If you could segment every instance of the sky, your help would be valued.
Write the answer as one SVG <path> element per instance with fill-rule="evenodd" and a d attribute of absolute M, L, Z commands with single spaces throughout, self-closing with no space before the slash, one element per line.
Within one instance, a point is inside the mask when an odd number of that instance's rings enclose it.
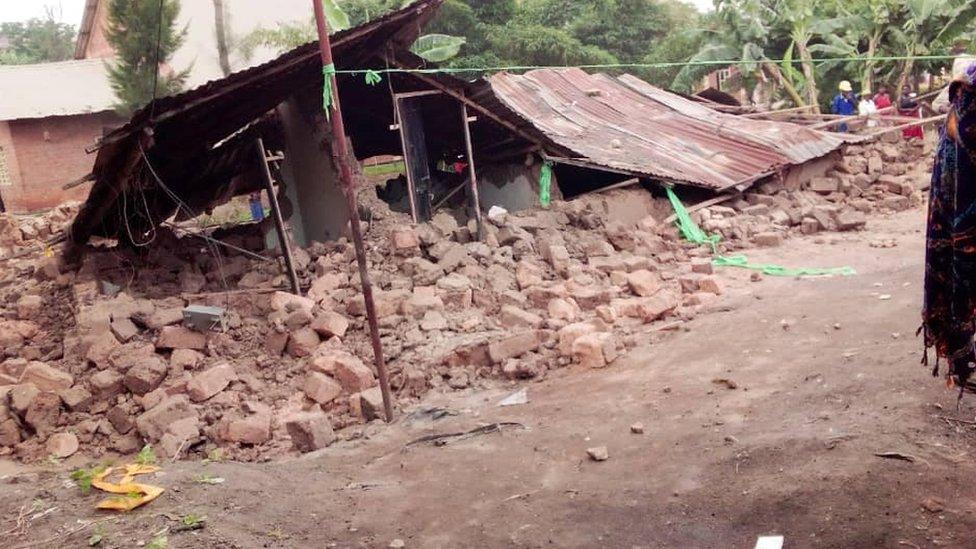
<path fill-rule="evenodd" d="M 0 22 L 24 21 L 34 17 L 41 18 L 45 17 L 45 7 L 52 7 L 55 13 L 55 17 L 66 23 L 72 24 L 77 27 L 81 21 L 85 0 L 0 0 Z"/>
<path fill-rule="evenodd" d="M 77 27 L 80 23 L 84 6 L 86 0 L 0 0 L 0 22 L 24 21 L 33 17 L 43 18 L 45 14 L 45 8 L 49 6 L 54 8 L 56 16 L 63 22 L 71 24 Z M 713 5 L 712 0 L 690 0 L 699 10 L 704 11 L 710 10 Z"/>

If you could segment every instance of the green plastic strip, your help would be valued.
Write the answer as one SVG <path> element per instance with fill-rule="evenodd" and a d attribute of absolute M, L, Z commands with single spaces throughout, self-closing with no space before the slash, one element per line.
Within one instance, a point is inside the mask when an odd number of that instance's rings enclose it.
<path fill-rule="evenodd" d="M 327 65 L 323 65 L 322 70 L 324 83 L 323 84 L 323 106 L 327 119 L 331 119 L 331 114 L 334 104 L 334 100 L 333 77 L 336 73 L 336 69 L 334 64 L 329 64 Z"/>
<path fill-rule="evenodd" d="M 702 245 L 709 245 L 715 255 L 713 262 L 714 266 L 742 268 L 759 271 L 770 276 L 798 277 L 829 276 L 837 275 L 844 276 L 856 275 L 856 271 L 851 267 L 827 268 L 801 268 L 793 269 L 771 264 L 751 264 L 745 255 L 725 256 L 717 255 L 717 245 L 720 240 L 719 235 L 708 235 L 696 224 L 683 204 L 670 187 L 666 187 L 666 193 L 674 209 L 676 217 L 676 224 L 685 239 L 691 242 Z"/>
<path fill-rule="evenodd" d="M 551 187 L 553 172 L 553 163 L 547 160 L 545 160 L 540 171 L 539 185 L 540 189 L 539 195 L 540 199 L 540 205 L 545 208 L 549 207 L 551 203 Z"/>
<path fill-rule="evenodd" d="M 374 86 L 382 82 L 382 77 L 378 71 L 374 70 L 367 70 L 365 73 L 365 82 L 367 85 Z"/>

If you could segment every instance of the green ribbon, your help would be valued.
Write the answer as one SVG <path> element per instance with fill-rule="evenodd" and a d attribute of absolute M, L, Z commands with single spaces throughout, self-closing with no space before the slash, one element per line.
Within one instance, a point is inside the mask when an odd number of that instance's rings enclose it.
<path fill-rule="evenodd" d="M 327 65 L 323 65 L 322 70 L 324 83 L 323 84 L 323 106 L 327 119 L 331 119 L 331 111 L 334 106 L 334 94 L 335 94 L 332 83 L 334 75 L 336 74 L 336 69 L 334 64 L 329 64 Z"/>
<path fill-rule="evenodd" d="M 540 191 L 539 190 L 540 205 L 544 208 L 548 208 L 551 203 L 551 187 L 553 172 L 553 164 L 551 161 L 545 160 L 540 171 L 539 183 Z"/>
<path fill-rule="evenodd" d="M 382 82 L 382 77 L 379 72 L 371 69 L 367 69 L 365 73 L 365 82 L 367 85 L 374 86 Z"/>
<path fill-rule="evenodd" d="M 834 275 L 849 276 L 856 275 L 856 271 L 851 267 L 827 268 L 801 268 L 793 269 L 771 264 L 751 264 L 745 255 L 721 256 L 717 254 L 717 245 L 720 240 L 720 235 L 708 235 L 695 223 L 690 214 L 671 187 L 666 187 L 667 196 L 674 209 L 676 218 L 676 224 L 685 239 L 696 244 L 710 246 L 715 256 L 712 261 L 713 265 L 720 267 L 731 267 L 742 268 L 759 271 L 770 276 L 798 277 L 817 276 L 830 276 Z"/>

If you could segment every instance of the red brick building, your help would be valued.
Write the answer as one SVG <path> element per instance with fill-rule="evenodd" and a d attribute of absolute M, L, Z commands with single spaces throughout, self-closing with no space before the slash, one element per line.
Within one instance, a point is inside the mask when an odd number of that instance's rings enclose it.
<path fill-rule="evenodd" d="M 47 209 L 71 199 L 80 200 L 87 196 L 89 185 L 82 185 L 67 191 L 61 190 L 64 184 L 90 173 L 95 157 L 86 153 L 85 148 L 93 144 L 108 126 L 117 125 L 123 121 L 113 113 L 114 96 L 106 76 L 103 59 L 91 59 L 32 65 L 16 65 L 0 66 L 0 199 L 6 211 L 27 212 Z"/>

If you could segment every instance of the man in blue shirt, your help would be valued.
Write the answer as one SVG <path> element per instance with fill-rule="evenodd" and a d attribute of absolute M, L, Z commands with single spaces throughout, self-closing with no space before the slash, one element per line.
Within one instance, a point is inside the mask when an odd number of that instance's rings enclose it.
<path fill-rule="evenodd" d="M 845 80 L 840 82 L 839 87 L 840 92 L 834 98 L 831 105 L 831 112 L 836 115 L 849 116 L 857 113 L 857 99 L 854 93 L 850 82 Z M 838 132 L 846 132 L 850 130 L 846 123 L 842 123 L 838 125 Z"/>

